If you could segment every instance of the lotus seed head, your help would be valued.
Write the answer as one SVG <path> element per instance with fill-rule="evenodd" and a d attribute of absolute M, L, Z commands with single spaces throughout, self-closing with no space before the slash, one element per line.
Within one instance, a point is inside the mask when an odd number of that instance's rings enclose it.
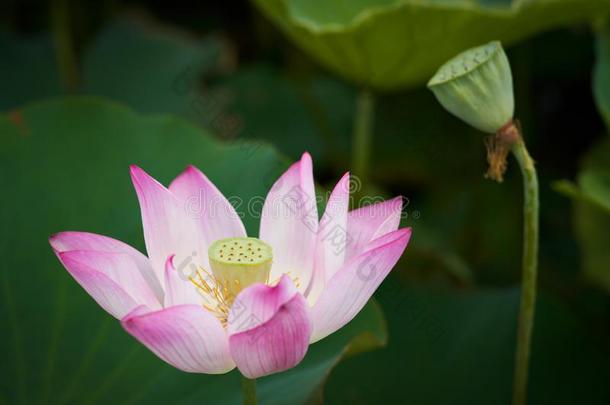
<path fill-rule="evenodd" d="M 272 250 L 270 246 L 257 238 L 239 237 L 216 240 L 208 249 L 208 254 L 211 268 L 215 278 L 224 285 L 228 292 L 233 298 L 244 288 L 257 282 L 264 283 L 268 282 L 272 261 Z"/>
<path fill-rule="evenodd" d="M 450 112 L 472 126 L 484 132 L 494 133 L 512 119 L 514 111 L 514 102 L 512 76 L 508 59 L 499 41 L 494 41 L 487 44 L 473 48 L 459 54 L 440 67 L 437 72 L 428 83 L 428 87 L 432 90 L 439 102 Z"/>

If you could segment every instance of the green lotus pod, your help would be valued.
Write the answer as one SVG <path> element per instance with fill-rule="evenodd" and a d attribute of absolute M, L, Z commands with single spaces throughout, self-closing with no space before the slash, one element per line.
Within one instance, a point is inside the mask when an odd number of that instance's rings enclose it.
<path fill-rule="evenodd" d="M 508 60 L 500 42 L 496 41 L 473 48 L 459 54 L 440 67 L 436 73 L 428 83 L 428 88 L 433 92 L 437 99 L 450 113 L 483 132 L 494 133 L 512 119 L 515 107 L 513 95 L 513 81 Z"/>
<path fill-rule="evenodd" d="M 428 87 L 432 90 L 439 102 L 450 112 L 467 123 L 483 132 L 494 133 L 511 120 L 514 112 L 514 103 L 512 77 L 509 62 L 499 41 L 495 41 L 484 45 L 470 49 L 457 55 L 441 67 L 428 83 Z"/>
<path fill-rule="evenodd" d="M 232 298 L 236 297 L 242 289 L 254 283 L 267 283 L 269 276 L 273 258 L 271 246 L 256 238 L 246 237 L 234 237 L 215 241 L 209 248 L 208 252 L 210 265 L 217 282 L 221 284 L 227 295 Z"/>

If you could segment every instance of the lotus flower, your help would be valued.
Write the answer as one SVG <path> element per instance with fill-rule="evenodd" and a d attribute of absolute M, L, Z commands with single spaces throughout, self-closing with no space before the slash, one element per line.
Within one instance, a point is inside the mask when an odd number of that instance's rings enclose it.
<path fill-rule="evenodd" d="M 239 216 L 229 202 L 202 172 L 191 165 L 166 188 L 137 166 L 131 166 L 131 175 L 140 205 L 148 257 L 124 243 L 108 237 L 84 232 L 61 232 L 50 237 L 51 246 L 66 269 L 100 306 L 119 320 L 127 332 L 172 366 L 188 372 L 216 374 L 225 373 L 236 367 L 247 378 L 256 378 L 292 368 L 302 360 L 311 344 L 336 331 L 355 317 L 399 259 L 409 240 L 411 232 L 408 228 L 398 230 L 402 204 L 400 197 L 348 212 L 349 192 L 349 173 L 341 179 L 330 195 L 324 215 L 318 220 L 311 158 L 307 153 L 281 176 L 272 187 L 262 208 L 259 238 L 248 238 Z"/>

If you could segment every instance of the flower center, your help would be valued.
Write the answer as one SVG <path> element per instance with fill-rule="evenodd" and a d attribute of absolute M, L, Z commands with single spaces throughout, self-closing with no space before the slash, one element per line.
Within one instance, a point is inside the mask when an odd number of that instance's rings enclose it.
<path fill-rule="evenodd" d="M 272 260 L 272 250 L 269 245 L 256 238 L 238 237 L 240 238 L 228 238 L 215 241 L 210 247 L 208 252 L 211 269 L 215 279 L 223 286 L 223 292 L 227 301 L 232 302 L 239 292 L 250 285 L 259 282 L 268 284 Z"/>

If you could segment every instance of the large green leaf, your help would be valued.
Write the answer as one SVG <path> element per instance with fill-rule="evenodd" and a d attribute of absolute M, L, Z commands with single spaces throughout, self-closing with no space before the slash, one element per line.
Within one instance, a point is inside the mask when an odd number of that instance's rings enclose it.
<path fill-rule="evenodd" d="M 180 372 L 165 364 L 133 339 L 76 284 L 53 255 L 47 240 L 52 233 L 63 230 L 85 230 L 112 236 L 144 250 L 138 204 L 129 179 L 128 165 L 135 162 L 166 184 L 189 163 L 200 166 L 227 196 L 234 196 L 249 233 L 256 234 L 258 220 L 248 211 L 246 202 L 265 195 L 271 183 L 288 164 L 270 145 L 259 143 L 219 143 L 198 128 L 171 116 L 142 116 L 120 105 L 97 98 L 79 97 L 38 102 L 0 116 L 0 186 L 2 190 L 0 249 L 2 260 L 0 276 L 0 311 L 3 321 L 0 349 L 6 355 L 0 366 L 0 399 L 9 403 L 210 403 L 231 404 L 240 402 L 239 379 L 236 371 L 220 377 Z M 304 361 L 291 371 L 261 379 L 259 385 L 261 403 L 303 403 L 315 396 L 333 367 L 354 345 L 361 349 L 369 349 L 385 343 L 384 317 L 372 302 L 353 322 L 336 334 L 312 346 Z"/>
<path fill-rule="evenodd" d="M 321 63 L 332 70 L 361 85 L 382 89 L 394 89 L 398 87 L 419 85 L 428 79 L 441 64 L 461 50 L 495 39 L 511 43 L 547 29 L 599 16 L 610 10 L 610 1 L 606 0 L 368 0 L 349 1 L 299 0 L 252 0 L 256 5 L 295 42 Z"/>

